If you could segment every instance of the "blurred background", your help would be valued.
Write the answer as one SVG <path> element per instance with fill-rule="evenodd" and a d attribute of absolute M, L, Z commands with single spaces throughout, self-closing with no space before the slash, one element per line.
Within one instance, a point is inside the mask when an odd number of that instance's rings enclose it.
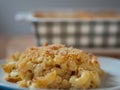
<path fill-rule="evenodd" d="M 118 58 L 120 58 L 120 1 L 118 0 L 64 0 L 12 0 L 0 0 L 0 58 L 4 58 L 8 56 L 11 52 L 21 51 L 25 50 L 25 48 L 37 45 L 41 45 L 46 42 L 51 43 L 62 43 L 67 45 L 68 46 L 74 46 L 74 47 L 82 49 L 88 52 L 91 52 L 97 55 L 108 56 Z"/>

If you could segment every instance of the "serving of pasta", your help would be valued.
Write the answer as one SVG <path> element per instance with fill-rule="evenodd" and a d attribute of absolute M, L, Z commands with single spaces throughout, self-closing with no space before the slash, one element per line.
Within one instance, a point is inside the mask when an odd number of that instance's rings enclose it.
<path fill-rule="evenodd" d="M 6 73 L 6 75 L 5 80 L 16 83 L 20 86 L 22 87 L 35 88 L 53 88 L 62 89 L 67 88 L 65 89 L 72 88 L 84 89 L 87 88 L 95 88 L 100 86 L 100 78 L 103 76 L 104 72 L 100 67 L 99 63 L 96 56 L 86 53 L 82 50 L 70 47 L 65 47 L 64 45 L 58 44 L 53 44 L 51 45 L 44 45 L 40 47 L 34 47 L 26 49 L 27 50 L 22 53 L 18 52 L 14 54 L 11 55 L 10 58 L 7 59 L 5 64 L 2 65 L 3 69 Z"/>

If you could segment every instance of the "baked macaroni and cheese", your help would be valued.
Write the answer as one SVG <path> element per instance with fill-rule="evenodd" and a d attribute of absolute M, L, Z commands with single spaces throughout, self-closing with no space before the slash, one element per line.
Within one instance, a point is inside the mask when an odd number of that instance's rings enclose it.
<path fill-rule="evenodd" d="M 70 48 L 63 46 L 65 45 L 58 44 L 55 44 L 51 45 L 45 45 L 40 47 L 36 47 L 28 48 L 25 52 L 21 53 L 17 52 L 17 53 L 11 55 L 9 59 L 7 59 L 6 63 L 2 65 L 3 68 L 6 73 L 7 73 L 5 79 L 10 82 L 14 82 L 18 84 L 18 85 L 22 87 L 37 88 L 61 88 L 59 89 L 68 88 L 83 88 L 81 89 L 88 88 L 95 88 L 100 86 L 100 79 L 104 72 L 103 71 L 100 67 L 98 60 L 97 62 L 97 57 L 93 55 L 90 55 L 81 50 L 75 48 L 69 47 Z"/>
<path fill-rule="evenodd" d="M 79 11 L 69 12 L 65 11 L 61 12 L 62 11 L 55 11 L 57 12 L 53 11 L 44 12 L 40 11 L 35 11 L 32 16 L 36 18 L 74 18 L 85 19 L 100 18 L 120 18 L 120 13 L 119 12 L 111 11 L 90 11 L 92 12 L 88 11 Z"/>

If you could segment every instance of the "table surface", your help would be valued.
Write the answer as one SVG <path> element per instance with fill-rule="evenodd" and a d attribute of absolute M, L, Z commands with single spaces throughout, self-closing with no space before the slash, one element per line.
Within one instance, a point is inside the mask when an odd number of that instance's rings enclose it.
<path fill-rule="evenodd" d="M 13 37 L 7 36 L 0 36 L 0 59 L 7 57 L 12 53 L 18 51 L 23 51 L 27 48 L 30 47 L 35 46 L 35 40 L 34 35 L 26 35 L 24 36 L 11 36 Z M 96 55 L 105 56 L 113 57 L 116 58 L 120 58 L 120 52 L 119 54 L 120 50 L 117 51 L 119 52 L 114 52 L 110 51 L 109 53 L 109 51 L 107 52 L 101 51 L 103 50 L 98 50 L 97 52 L 94 50 L 88 50 L 86 49 L 87 52 L 90 52 Z"/>

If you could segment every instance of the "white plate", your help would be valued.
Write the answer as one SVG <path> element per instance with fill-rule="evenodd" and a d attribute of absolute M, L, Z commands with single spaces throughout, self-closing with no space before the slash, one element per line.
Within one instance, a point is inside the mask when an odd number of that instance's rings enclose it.
<path fill-rule="evenodd" d="M 99 57 L 98 59 L 100 63 L 101 67 L 106 73 L 102 80 L 101 86 L 98 88 L 93 90 L 120 90 L 120 69 L 119 71 L 120 67 L 120 60 L 118 59 L 111 58 L 105 57 Z M 5 81 L 4 78 L 5 75 L 2 69 L 2 67 L 0 69 L 0 78 L 1 76 L 0 81 L 0 89 L 6 90 L 7 89 L 11 90 L 15 89 L 13 90 L 19 90 L 17 89 L 21 90 L 22 89 L 27 90 L 27 88 L 22 88 L 18 86 L 15 84 Z M 5 62 L 5 60 L 0 60 L 0 67 L 1 65 L 1 64 Z"/>

